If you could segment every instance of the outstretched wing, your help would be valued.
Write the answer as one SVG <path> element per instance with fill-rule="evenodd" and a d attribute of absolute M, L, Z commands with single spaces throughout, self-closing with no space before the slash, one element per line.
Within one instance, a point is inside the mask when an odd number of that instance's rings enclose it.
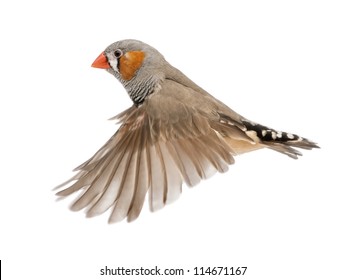
<path fill-rule="evenodd" d="M 224 139 L 224 135 L 232 135 L 241 139 L 251 139 L 246 136 L 239 127 L 220 121 L 222 119 L 213 108 L 203 108 L 203 103 L 193 90 L 172 81 L 167 80 L 162 86 L 160 92 L 148 96 L 145 102 L 138 108 L 134 106 L 118 116 L 122 124 L 118 131 L 97 153 L 86 162 L 77 168 L 78 173 L 69 181 L 62 185 L 66 187 L 70 182 L 74 183 L 56 194 L 60 196 L 66 196 L 80 190 L 82 191 L 72 206 L 73 211 L 87 208 L 87 216 L 99 215 L 112 207 L 109 222 L 117 222 L 127 217 L 128 222 L 137 218 L 142 208 L 146 194 L 149 191 L 150 210 L 154 211 L 175 200 L 179 197 L 183 181 L 189 186 L 193 186 L 218 171 L 223 172 L 228 171 L 228 165 L 234 162 L 233 156 L 234 152 Z"/>

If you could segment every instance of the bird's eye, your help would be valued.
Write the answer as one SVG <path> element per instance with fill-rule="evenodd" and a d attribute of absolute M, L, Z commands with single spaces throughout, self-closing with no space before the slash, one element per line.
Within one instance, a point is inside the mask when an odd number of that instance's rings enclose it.
<path fill-rule="evenodd" d="M 120 58 L 123 54 L 122 50 L 118 49 L 114 51 L 114 54 L 116 58 Z"/>

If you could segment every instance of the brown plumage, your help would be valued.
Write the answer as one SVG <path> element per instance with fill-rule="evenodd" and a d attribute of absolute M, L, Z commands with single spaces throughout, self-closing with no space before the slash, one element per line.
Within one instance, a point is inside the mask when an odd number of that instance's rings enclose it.
<path fill-rule="evenodd" d="M 318 148 L 315 143 L 296 135 L 277 131 L 252 122 L 238 114 L 195 84 L 178 70 L 170 65 L 157 50 L 142 42 L 134 40 L 123 40 L 110 45 L 93 63 L 94 67 L 103 68 L 116 77 L 124 86 L 134 103 L 132 107 L 115 117 L 121 124 L 120 128 L 110 140 L 91 158 L 76 169 L 77 173 L 73 178 L 58 187 L 66 187 L 56 194 L 60 196 L 67 196 L 77 191 L 82 191 L 72 206 L 72 211 L 87 208 L 87 217 L 101 214 L 112 207 L 109 223 L 118 222 L 127 217 L 128 222 L 135 220 L 140 214 L 147 192 L 152 212 L 179 198 L 183 182 L 192 187 L 217 172 L 226 172 L 230 164 L 234 163 L 234 156 L 246 152 L 266 147 L 295 158 L 302 153 L 292 147 L 307 149 Z"/>

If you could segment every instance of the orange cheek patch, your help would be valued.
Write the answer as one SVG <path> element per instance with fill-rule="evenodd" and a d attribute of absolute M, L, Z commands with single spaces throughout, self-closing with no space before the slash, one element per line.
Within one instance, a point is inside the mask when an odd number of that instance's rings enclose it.
<path fill-rule="evenodd" d="M 132 79 L 137 70 L 140 68 L 143 62 L 145 56 L 143 51 L 133 51 L 129 52 L 128 52 L 120 58 L 119 69 L 120 74 L 123 80 L 128 80 Z"/>

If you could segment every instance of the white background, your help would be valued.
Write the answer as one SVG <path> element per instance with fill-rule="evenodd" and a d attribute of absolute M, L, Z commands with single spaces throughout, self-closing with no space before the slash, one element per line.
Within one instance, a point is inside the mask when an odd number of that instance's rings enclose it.
<path fill-rule="evenodd" d="M 346 9 L 342 1 L 181 1 L 2 1 L 0 5 L 1 42 L 0 47 L 0 118 L 1 122 L 0 251 L 4 279 L 107 279 L 99 273 L 104 266 L 134 268 L 144 267 L 181 268 L 193 270 L 194 266 L 248 266 L 247 274 L 236 279 L 346 279 L 345 180 L 345 133 L 346 53 Z M 259 151 L 238 157 L 228 173 L 215 176 L 192 189 L 184 187 L 182 196 L 177 202 L 152 215 L 146 203 L 140 218 L 133 223 L 107 224 L 107 215 L 91 219 L 84 218 L 83 212 L 73 213 L 67 209 L 73 198 L 57 202 L 52 188 L 73 175 L 71 170 L 88 158 L 116 131 L 117 125 L 106 120 L 132 105 L 119 81 L 104 71 L 89 66 L 110 42 L 132 37 L 146 42 L 160 50 L 168 60 L 198 84 L 241 114 L 265 125 L 299 134 L 318 142 L 322 149 L 304 152 L 304 156 L 296 161 L 272 151 Z M 191 272 L 187 277 L 141 277 L 141 279 L 195 279 Z M 205 279 L 225 279 L 231 276 L 204 276 Z"/>

